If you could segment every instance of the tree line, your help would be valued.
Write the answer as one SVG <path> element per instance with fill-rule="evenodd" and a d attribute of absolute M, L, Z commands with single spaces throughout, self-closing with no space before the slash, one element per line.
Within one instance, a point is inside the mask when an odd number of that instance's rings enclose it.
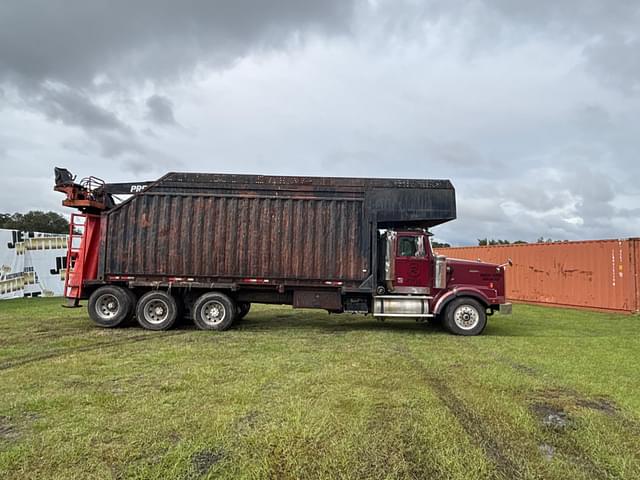
<path fill-rule="evenodd" d="M 46 212 L 35 210 L 24 214 L 20 213 L 0 213 L 0 228 L 14 230 L 65 234 L 69 233 L 69 223 L 67 219 L 58 213 L 51 211 Z"/>
<path fill-rule="evenodd" d="M 478 246 L 497 245 L 522 244 L 527 244 L 531 242 L 520 240 L 512 241 L 500 239 L 493 239 L 486 238 L 482 239 L 478 239 Z M 557 243 L 566 242 L 569 240 L 554 240 L 551 238 L 545 238 L 542 236 L 535 241 L 530 243 Z"/>

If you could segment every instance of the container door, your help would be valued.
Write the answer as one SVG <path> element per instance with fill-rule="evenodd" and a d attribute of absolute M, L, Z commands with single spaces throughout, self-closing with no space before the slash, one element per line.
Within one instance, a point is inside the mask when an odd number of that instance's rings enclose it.
<path fill-rule="evenodd" d="M 397 248 L 395 262 L 395 274 L 394 291 L 399 293 L 430 294 L 430 283 L 431 279 L 430 258 L 427 254 L 427 250 L 424 245 L 427 239 L 423 234 L 407 234 L 399 233 L 396 244 Z"/>

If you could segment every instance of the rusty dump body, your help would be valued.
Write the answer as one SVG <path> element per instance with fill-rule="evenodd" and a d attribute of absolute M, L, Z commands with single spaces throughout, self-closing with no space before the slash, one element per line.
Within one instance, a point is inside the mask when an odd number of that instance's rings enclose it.
<path fill-rule="evenodd" d="M 74 176 L 64 169 L 56 169 L 56 190 L 66 194 L 64 204 L 82 210 L 83 215 L 72 214 L 65 295 L 75 307 L 82 298 L 89 298 L 88 311 L 95 322 L 103 326 L 115 326 L 134 315 L 146 329 L 169 329 L 180 311 L 186 310 L 199 329 L 226 330 L 233 321 L 246 315 L 252 303 L 290 304 L 296 307 L 322 308 L 331 312 L 370 313 L 380 318 L 401 317 L 423 320 L 445 314 L 453 334 L 478 335 L 486 325 L 486 316 L 497 310 L 506 311 L 503 265 L 458 262 L 433 255 L 428 229 L 456 218 L 455 190 L 449 180 L 345 178 L 180 173 L 169 173 L 156 181 L 133 184 L 107 184 L 93 177 L 76 182 Z M 116 192 L 135 193 L 119 205 L 113 196 Z"/>
<path fill-rule="evenodd" d="M 223 283 L 238 288 L 243 284 L 278 287 L 281 293 L 289 287 L 340 285 L 343 289 L 370 292 L 376 285 L 367 279 L 375 277 L 375 249 L 371 248 L 377 229 L 385 227 L 428 228 L 455 218 L 455 192 L 450 182 L 445 180 L 413 180 L 169 173 L 129 200 L 102 214 L 101 256 L 98 266 L 98 279 L 105 279 L 116 276 L 134 277 L 139 282 L 181 283 L 174 278 L 190 279 L 188 283 Z"/>

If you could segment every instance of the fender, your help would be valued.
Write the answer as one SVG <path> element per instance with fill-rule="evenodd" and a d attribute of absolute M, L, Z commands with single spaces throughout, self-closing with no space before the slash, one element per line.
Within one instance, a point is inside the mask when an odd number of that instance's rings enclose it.
<path fill-rule="evenodd" d="M 487 296 L 479 289 L 474 287 L 456 287 L 451 290 L 446 292 L 437 298 L 432 313 L 439 314 L 448 303 L 455 298 L 465 296 L 471 297 L 477 300 L 486 307 L 492 303 Z"/>

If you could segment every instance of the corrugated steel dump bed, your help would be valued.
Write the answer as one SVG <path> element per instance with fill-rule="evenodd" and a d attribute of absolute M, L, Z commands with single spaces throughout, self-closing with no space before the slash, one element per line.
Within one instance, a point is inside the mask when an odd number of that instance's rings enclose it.
<path fill-rule="evenodd" d="M 360 282 L 372 273 L 371 263 L 373 259 L 370 247 L 375 227 L 394 225 L 429 227 L 455 218 L 455 191 L 447 180 L 410 180 L 310 177 L 288 177 L 210 174 L 170 173 L 139 194 L 107 213 L 102 270 L 106 275 L 165 276 L 196 277 L 201 279 L 274 278 L 295 281 L 310 280 Z"/>

